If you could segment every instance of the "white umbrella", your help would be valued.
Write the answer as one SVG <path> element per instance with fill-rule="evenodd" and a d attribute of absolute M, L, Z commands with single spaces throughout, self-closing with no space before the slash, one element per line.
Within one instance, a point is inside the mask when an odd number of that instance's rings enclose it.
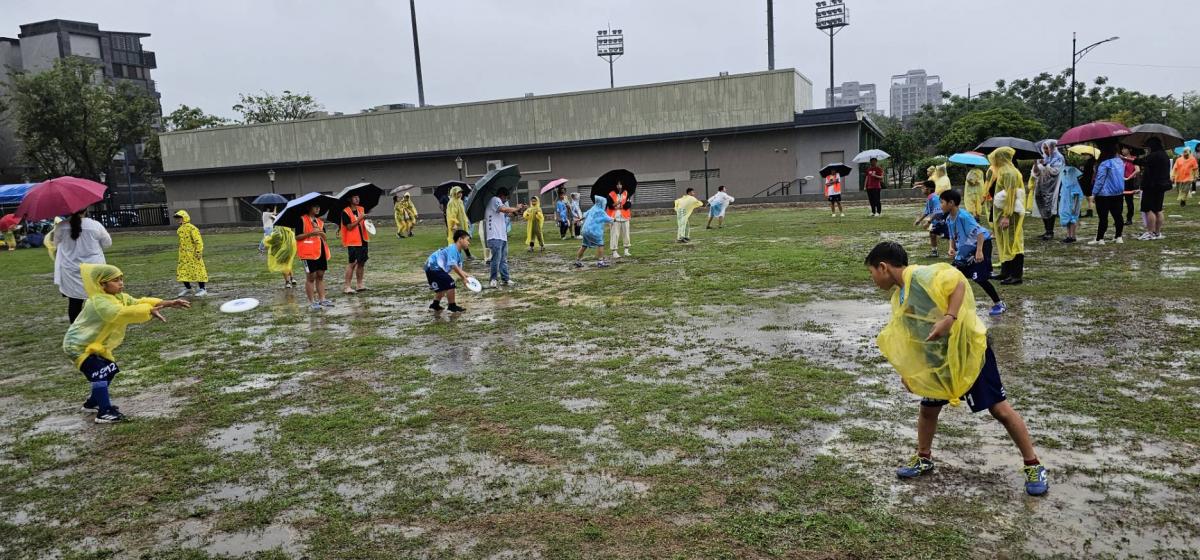
<path fill-rule="evenodd" d="M 876 149 L 872 149 L 861 152 L 852 159 L 852 163 L 868 163 L 873 158 L 879 160 L 889 159 L 890 155 L 882 150 Z"/>

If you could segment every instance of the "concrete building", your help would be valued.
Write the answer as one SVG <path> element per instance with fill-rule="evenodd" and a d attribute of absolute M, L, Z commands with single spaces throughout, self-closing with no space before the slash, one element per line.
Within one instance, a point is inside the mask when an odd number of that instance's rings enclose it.
<path fill-rule="evenodd" d="M 275 171 L 275 191 L 290 197 L 313 191 L 330 193 L 365 179 L 387 189 L 407 183 L 422 187 L 415 201 L 423 215 L 439 212 L 437 202 L 429 195 L 436 184 L 453 179 L 477 180 L 493 167 L 519 163 L 523 179 L 515 196 L 522 201 L 552 179 L 566 177 L 569 188 L 587 192 L 595 178 L 612 168 L 628 168 L 639 177 L 636 205 L 668 205 L 689 186 L 704 192 L 705 167 L 701 139 L 711 139 L 707 173 L 712 193 L 722 183 L 738 199 L 778 200 L 781 194 L 819 193 L 818 181 L 803 182 L 827 163 L 850 160 L 859 150 L 875 146 L 879 130 L 858 107 L 812 110 L 812 82 L 792 69 L 607 89 L 253 125 L 230 126 L 162 134 L 161 141 L 167 197 L 171 209 L 187 209 L 198 223 L 252 222 L 259 218 L 247 201 L 271 188 L 267 171 Z M 390 216 L 390 204 L 381 204 L 374 214 Z"/>
<path fill-rule="evenodd" d="M 939 106 L 942 100 L 942 83 L 938 75 L 928 75 L 924 69 L 909 70 L 906 74 L 892 76 L 889 93 L 890 97 L 890 115 L 896 118 L 903 119 L 919 111 L 926 105 Z"/>
<path fill-rule="evenodd" d="M 833 107 L 849 107 L 860 106 L 868 113 L 874 115 L 879 114 L 877 101 L 876 84 L 862 84 L 854 81 L 845 83 L 833 89 Z M 825 99 L 829 99 L 831 89 L 825 88 Z"/>

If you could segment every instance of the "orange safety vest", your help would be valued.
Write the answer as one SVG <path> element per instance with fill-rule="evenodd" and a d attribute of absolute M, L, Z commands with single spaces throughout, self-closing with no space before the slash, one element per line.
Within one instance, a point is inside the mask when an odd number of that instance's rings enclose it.
<path fill-rule="evenodd" d="M 840 195 L 842 191 L 842 183 L 839 177 L 836 174 L 827 175 L 825 182 L 825 193 L 826 197 L 837 195 Z"/>
<path fill-rule="evenodd" d="M 331 256 L 329 247 L 321 237 L 317 236 L 311 236 L 297 241 L 297 257 L 303 260 L 316 260 L 320 258 L 323 251 L 325 258 L 329 259 Z M 302 226 L 302 234 L 311 233 L 315 231 L 323 231 L 324 223 L 320 218 L 314 218 L 310 216 L 304 216 L 301 218 Z"/>
<path fill-rule="evenodd" d="M 365 214 L 363 207 L 359 206 L 347 206 L 343 212 L 349 220 L 343 220 L 344 223 L 340 225 L 340 235 L 343 247 L 353 247 L 360 246 L 369 241 L 369 234 L 366 230 L 364 225 L 360 223 L 359 226 L 352 230 L 346 228 L 345 223 L 357 220 Z"/>
<path fill-rule="evenodd" d="M 615 218 L 618 210 L 627 222 L 631 217 L 631 211 L 623 207 L 628 199 L 628 190 L 622 192 L 610 191 L 609 196 L 613 201 L 606 210 L 606 212 L 610 218 Z"/>

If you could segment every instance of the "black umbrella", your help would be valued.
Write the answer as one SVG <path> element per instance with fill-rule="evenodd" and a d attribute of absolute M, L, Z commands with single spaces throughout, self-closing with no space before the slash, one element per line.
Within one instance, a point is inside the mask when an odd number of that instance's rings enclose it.
<path fill-rule="evenodd" d="M 461 187 L 463 198 L 468 196 L 472 190 L 472 187 L 467 183 L 460 181 L 454 181 L 452 180 L 439 184 L 435 189 L 433 194 L 438 201 L 448 200 L 450 190 L 455 186 Z"/>
<path fill-rule="evenodd" d="M 844 177 L 848 176 L 853 169 L 841 162 L 828 164 L 819 171 L 819 175 L 822 177 L 826 177 L 833 173 L 837 173 Z"/>
<path fill-rule="evenodd" d="M 276 217 L 274 225 L 288 227 L 298 231 L 302 231 L 302 225 L 301 218 L 309 213 L 310 208 L 314 205 L 320 206 L 320 213 L 325 213 L 330 209 L 339 205 L 339 201 L 335 198 L 315 192 L 311 192 L 288 202 L 286 206 Z"/>
<path fill-rule="evenodd" d="M 274 193 L 267 193 L 258 196 L 253 200 L 251 204 L 258 207 L 277 206 L 286 205 L 289 201 L 281 195 Z"/>
<path fill-rule="evenodd" d="M 482 221 L 485 216 L 487 204 L 502 187 L 510 193 L 514 192 L 521 178 L 518 166 L 514 164 L 495 169 L 489 172 L 476 183 L 470 195 L 464 202 L 466 209 L 468 220 L 473 223 Z"/>
<path fill-rule="evenodd" d="M 637 179 L 633 173 L 624 169 L 616 169 L 603 174 L 593 183 L 591 191 L 591 197 L 599 196 L 611 201 L 609 193 L 616 191 L 616 185 L 619 181 L 628 193 L 628 199 L 626 203 L 627 209 L 636 191 L 637 183 Z"/>
<path fill-rule="evenodd" d="M 1183 138 L 1179 131 L 1166 125 L 1151 123 L 1131 127 L 1131 134 L 1122 138 L 1120 143 L 1133 147 L 1147 147 L 1148 139 L 1157 137 L 1162 143 L 1164 148 L 1169 149 L 1184 145 Z"/>
<path fill-rule="evenodd" d="M 1036 159 L 1041 157 L 1040 152 L 1037 147 L 1033 142 L 1019 138 L 1009 137 L 993 137 L 985 140 L 980 145 L 976 147 L 976 151 L 981 153 L 988 154 L 998 148 L 1003 147 L 1012 147 L 1016 152 L 1014 159 Z"/>
<path fill-rule="evenodd" d="M 363 207 L 365 213 L 369 213 L 377 205 L 384 192 L 381 188 L 371 183 L 359 183 L 345 188 L 333 196 L 341 204 L 328 210 L 328 220 L 334 223 L 341 223 L 342 212 L 349 204 L 351 197 L 355 195 L 359 196 L 359 205 Z"/>

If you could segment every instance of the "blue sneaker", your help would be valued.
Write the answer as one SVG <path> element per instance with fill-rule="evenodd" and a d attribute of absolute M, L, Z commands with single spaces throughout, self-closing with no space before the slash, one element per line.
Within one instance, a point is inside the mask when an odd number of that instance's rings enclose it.
<path fill-rule="evenodd" d="M 1007 307 L 1002 301 L 992 306 L 989 312 L 989 316 L 998 316 L 1002 314 L 1007 311 Z"/>
<path fill-rule="evenodd" d="M 1047 475 L 1047 469 L 1041 464 L 1022 467 L 1025 477 L 1025 486 L 1027 494 L 1034 496 L 1040 496 L 1045 494 L 1048 490 L 1049 485 Z"/>
<path fill-rule="evenodd" d="M 898 477 L 904 479 L 915 478 L 934 470 L 934 463 L 930 458 L 922 457 L 914 454 L 906 465 L 897 469 L 896 473 Z"/>

